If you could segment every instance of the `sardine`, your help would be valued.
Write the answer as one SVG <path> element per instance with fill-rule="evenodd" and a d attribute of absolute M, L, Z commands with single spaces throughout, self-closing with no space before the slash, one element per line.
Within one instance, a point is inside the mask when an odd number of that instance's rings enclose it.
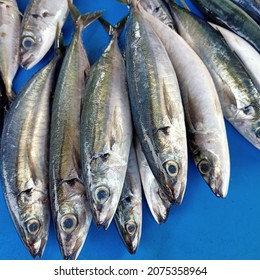
<path fill-rule="evenodd" d="M 233 2 L 243 9 L 246 13 L 248 13 L 259 25 L 260 23 L 260 1 L 258 0 L 230 0 Z"/>
<path fill-rule="evenodd" d="M 142 229 L 142 188 L 135 150 L 132 144 L 130 151 L 126 175 L 122 192 L 120 199 L 114 218 L 117 227 L 121 237 L 126 247 L 131 254 L 134 254 L 136 251 L 140 242 Z"/>
<path fill-rule="evenodd" d="M 218 93 L 224 116 L 246 139 L 260 150 L 260 94 L 258 89 L 256 88 L 241 62 L 228 46 L 222 35 L 206 22 L 200 19 L 196 16 L 173 4 L 171 4 L 174 19 L 176 23 L 179 34 L 184 38 L 200 57 L 207 67 L 213 78 Z"/>
<path fill-rule="evenodd" d="M 139 140 L 135 137 L 135 149 L 138 163 L 138 167 L 141 179 L 142 184 L 142 188 L 149 208 L 153 217 L 158 224 L 164 223 L 167 219 L 172 203 L 168 199 L 165 193 L 163 192 L 153 174 L 142 151 L 141 146 Z"/>
<path fill-rule="evenodd" d="M 211 76 L 207 68 L 203 62 L 183 38 L 160 21 L 144 11 L 142 11 L 143 16 L 150 24 L 164 45 L 176 72 L 180 86 L 185 114 L 188 142 L 195 162 L 201 174 L 212 190 L 217 196 L 224 197 L 227 195 L 230 175 L 230 162 L 227 138 L 223 114 L 217 92 Z"/>
<path fill-rule="evenodd" d="M 68 11 L 68 0 L 31 0 L 27 6 L 23 17 L 22 24 L 21 40 L 20 53 L 21 58 L 20 60 L 20 64 L 23 68 L 28 69 L 32 68 L 35 65 L 42 59 L 51 47 L 55 39 L 55 34 L 57 26 L 61 29 L 67 17 Z"/>
<path fill-rule="evenodd" d="M 80 15 L 76 8 L 71 5 L 71 12 L 73 15 L 76 30 L 64 58 L 56 86 L 52 108 L 50 149 L 50 163 L 49 167 L 50 181 L 50 193 L 52 214 L 61 251 L 64 259 L 76 259 L 80 252 L 88 233 L 92 218 L 88 200 L 87 200 L 85 188 L 82 181 L 82 172 L 80 156 L 80 143 L 79 139 L 80 131 L 80 116 L 82 104 L 82 99 L 86 80 L 89 74 L 90 67 L 87 55 L 82 42 L 82 31 L 87 26 L 101 14 L 99 13 Z"/>
<path fill-rule="evenodd" d="M 12 90 L 12 82 L 15 76 L 18 69 L 19 63 L 19 53 L 20 39 L 21 19 L 19 10 L 17 4 L 15 0 L 2 0 L 0 3 L 0 74 L 5 85 L 5 90 L 9 103 L 13 100 L 14 96 Z"/>
<path fill-rule="evenodd" d="M 260 54 L 245 40 L 233 32 L 216 24 L 210 23 L 212 26 L 222 34 L 230 48 L 234 51 L 242 62 L 250 76 L 254 82 L 256 86 L 260 89 Z"/>
<path fill-rule="evenodd" d="M 55 58 L 28 81 L 11 105 L 6 117 L 1 142 L 1 168 L 4 196 L 11 216 L 23 242 L 33 257 L 37 256 L 41 257 L 45 247 L 48 236 L 48 232 L 50 220 L 50 214 L 48 184 L 48 155 L 50 108 L 50 96 L 54 88 L 56 80 L 56 75 L 62 55 L 61 49 L 57 49 Z"/>
<path fill-rule="evenodd" d="M 129 18 L 126 27 L 126 57 L 127 75 L 129 90 L 133 121 L 137 135 L 149 165 L 154 175 L 160 186 L 169 198 L 170 201 L 180 205 L 185 191 L 187 175 L 187 143 L 183 109 L 179 87 L 176 75 L 173 67 L 164 46 L 148 22 L 143 17 L 139 10 L 140 3 L 136 1 L 132 1 Z"/>
<path fill-rule="evenodd" d="M 100 58 L 92 67 L 85 91 L 83 103 L 81 122 L 81 152 L 84 184 L 87 190 L 94 219 L 96 225 L 108 228 L 117 208 L 124 183 L 132 137 L 132 126 L 129 101 L 126 83 L 126 77 L 124 60 L 120 52 L 118 45 L 117 32 L 114 32 L 112 39 Z"/>
<path fill-rule="evenodd" d="M 212 1 L 204 0 L 191 0 L 197 6 L 199 10 L 207 16 L 209 20 L 217 24 L 219 24 L 230 29 L 246 40 L 255 47 L 258 52 L 260 52 L 260 27 L 248 14 L 235 4 L 229 0 L 210 0 Z"/>

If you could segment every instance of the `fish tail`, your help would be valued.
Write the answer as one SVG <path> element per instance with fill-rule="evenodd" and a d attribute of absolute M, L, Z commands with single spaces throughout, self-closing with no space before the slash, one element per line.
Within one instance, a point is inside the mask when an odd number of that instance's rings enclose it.
<path fill-rule="evenodd" d="M 126 23 L 128 16 L 126 16 L 120 20 L 115 26 L 112 25 L 108 22 L 102 17 L 98 17 L 100 18 L 98 19 L 104 28 L 108 33 L 111 36 L 120 36 L 120 35 L 122 32 Z"/>
<path fill-rule="evenodd" d="M 68 4 L 71 16 L 75 25 L 77 29 L 83 29 L 85 28 L 102 15 L 102 11 L 95 12 L 91 13 L 87 13 L 82 15 L 75 5 L 72 4 L 71 0 L 68 0 Z"/>

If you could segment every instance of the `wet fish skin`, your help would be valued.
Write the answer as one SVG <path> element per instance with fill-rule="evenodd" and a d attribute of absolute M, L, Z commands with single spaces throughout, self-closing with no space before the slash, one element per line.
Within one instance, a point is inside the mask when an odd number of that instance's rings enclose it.
<path fill-rule="evenodd" d="M 32 68 L 35 65 L 42 59 L 51 47 L 54 42 L 57 28 L 61 29 L 67 17 L 68 11 L 68 0 L 31 0 L 27 6 L 23 17 L 22 24 L 21 38 L 20 53 L 21 58 L 20 60 L 20 64 L 23 68 L 28 69 Z"/>
<path fill-rule="evenodd" d="M 170 14 L 166 6 L 162 0 L 141 0 L 140 2 L 142 6 L 146 11 L 162 21 L 165 24 L 171 28 L 174 29 L 174 23 Z"/>
<path fill-rule="evenodd" d="M 122 192 L 132 138 L 132 126 L 129 101 L 126 85 L 126 77 L 124 60 L 119 50 L 116 31 L 108 46 L 100 58 L 92 67 L 85 91 L 83 102 L 81 121 L 81 152 L 84 184 L 87 190 L 93 216 L 96 225 L 108 228 L 113 218 Z"/>
<path fill-rule="evenodd" d="M 140 242 L 142 229 L 142 187 L 137 162 L 135 150 L 132 144 L 131 147 L 126 174 L 123 188 L 119 203 L 114 217 L 115 222 L 122 239 L 128 251 L 132 254 L 136 253 L 136 251 Z"/>
<path fill-rule="evenodd" d="M 258 0 L 230 0 L 233 2 L 243 9 L 246 12 L 259 24 L 260 24 L 260 1 Z"/>
<path fill-rule="evenodd" d="M 82 31 L 86 27 L 101 14 L 99 13 L 91 13 L 81 16 L 77 10 L 78 15 L 75 21 L 75 33 L 65 55 L 60 72 L 55 91 L 52 109 L 50 152 L 50 189 L 51 205 L 56 232 L 62 254 L 65 259 L 77 259 L 88 233 L 92 218 L 89 203 L 84 185 L 82 181 L 82 171 L 80 155 L 80 115 L 82 107 L 82 101 L 86 80 L 89 75 L 90 67 L 89 60 L 82 41 Z M 75 9 L 71 4 L 70 9 Z"/>
<path fill-rule="evenodd" d="M 48 148 L 49 136 L 50 96 L 56 80 L 56 75 L 62 55 L 62 51 L 56 51 L 56 55 L 52 61 L 32 77 L 26 84 L 13 102 L 6 116 L 1 142 L 1 172 L 5 199 L 10 213 L 19 234 L 27 249 L 33 257 L 42 256 L 47 241 L 50 218 L 49 196 L 48 189 Z"/>
<path fill-rule="evenodd" d="M 18 69 L 19 63 L 19 51 L 20 39 L 21 19 L 19 10 L 17 4 L 16 0 L 4 0 L 0 2 L 0 78 L 2 75 L 2 79 L 5 85 L 5 93 L 8 99 L 8 103 L 11 103 L 14 97 L 12 90 L 12 82 L 15 76 Z"/>
<path fill-rule="evenodd" d="M 230 174 L 230 162 L 227 138 L 223 114 L 217 92 L 211 76 L 207 68 L 203 62 L 191 47 L 187 44 L 185 40 L 167 26 L 151 15 L 143 11 L 143 15 L 155 31 L 163 43 L 175 69 L 180 86 L 185 115 L 187 134 L 187 139 L 193 155 L 196 164 L 202 176 L 210 187 L 214 194 L 221 197 L 226 197 L 228 190 Z M 202 169 L 202 167 L 207 167 L 206 172 Z"/>
<path fill-rule="evenodd" d="M 260 52 L 260 27 L 248 14 L 235 4 L 228 0 L 213 0 L 209 1 L 205 0 L 191 0 L 209 19 L 215 23 L 219 24 L 230 29 L 246 40 L 255 47 L 258 52 Z"/>
<path fill-rule="evenodd" d="M 259 77 L 260 69 L 260 54 L 245 40 L 233 32 L 216 24 L 210 23 L 213 27 L 221 33 L 225 39 L 228 45 L 237 55 L 245 67 L 251 78 L 258 89 L 260 89 L 260 75 Z"/>
<path fill-rule="evenodd" d="M 143 154 L 139 140 L 138 140 L 136 136 L 135 141 L 135 149 L 138 163 L 138 167 L 141 179 L 143 191 L 150 210 L 156 222 L 159 224 L 166 222 L 172 203 L 168 199 L 166 195 L 162 190 L 158 184 L 148 164 L 144 154 Z"/>
<path fill-rule="evenodd" d="M 260 95 L 259 91 L 256 87 L 243 66 L 235 54 L 231 51 L 223 37 L 211 26 L 206 22 L 200 19 L 196 16 L 180 8 L 176 5 L 171 4 L 171 8 L 173 12 L 174 19 L 178 28 L 178 32 L 196 52 L 204 62 L 211 74 L 218 92 L 224 116 L 245 138 L 257 148 L 260 149 Z"/>
<path fill-rule="evenodd" d="M 151 28 L 144 20 L 139 12 L 138 3 L 131 8 L 126 30 L 126 61 L 128 80 L 130 100 L 132 112 L 133 121 L 137 135 L 149 165 L 154 175 L 160 186 L 169 198 L 170 201 L 180 204 L 184 194 L 186 184 L 187 160 L 186 133 L 185 129 L 184 116 L 180 93 L 176 75 L 165 49 L 158 37 Z"/>

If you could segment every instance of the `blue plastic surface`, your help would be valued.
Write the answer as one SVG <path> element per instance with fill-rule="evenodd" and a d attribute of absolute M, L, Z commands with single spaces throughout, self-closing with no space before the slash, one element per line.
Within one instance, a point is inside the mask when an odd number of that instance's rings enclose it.
<path fill-rule="evenodd" d="M 154 220 L 144 199 L 143 206 L 143 227 L 140 245 L 135 255 L 130 255 L 124 246 L 113 222 L 107 231 L 99 229 L 92 223 L 88 236 L 78 259 L 112 260 L 125 259 L 133 260 L 138 259 L 178 259 L 182 260 L 213 259 L 260 259 L 260 185 L 259 181 L 260 161 L 260 152 L 249 143 L 226 122 L 231 161 L 231 176 L 228 197 L 224 199 L 216 198 L 198 172 L 190 156 L 189 158 L 188 179 L 186 193 L 182 205 L 173 207 L 165 224 L 158 225 Z M 0 260 L 28 260 L 32 259 L 19 237 L 7 209 L 2 192 L 0 196 Z M 74 3 L 82 13 L 89 11 L 104 10 L 104 19 L 114 24 L 128 13 L 127 7 L 113 0 L 91 0 L 85 1 L 75 0 Z M 110 39 L 99 22 L 95 22 L 83 32 L 83 36 L 91 64 L 96 61 Z M 52 56 L 52 49 L 42 61 L 30 71 L 20 69 L 14 81 L 14 89 L 18 92 L 31 75 L 47 63 Z M 62 259 L 52 223 L 51 223 L 49 238 L 42 259 Z M 69 42 L 74 29 L 70 17 L 64 27 L 65 45 Z M 23 13 L 28 1 L 17 0 L 19 8 Z"/>

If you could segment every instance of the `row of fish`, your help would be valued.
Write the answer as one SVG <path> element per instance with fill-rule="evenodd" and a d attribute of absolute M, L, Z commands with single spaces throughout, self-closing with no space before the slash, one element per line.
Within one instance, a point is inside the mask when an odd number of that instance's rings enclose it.
<path fill-rule="evenodd" d="M 125 61 L 118 46 L 118 38 L 123 28 L 124 20 L 113 28 L 104 20 L 100 20 L 112 37 L 109 44 L 97 62 L 91 68 L 81 39 L 83 29 L 100 16 L 99 12 L 81 15 L 69 0 L 68 5 L 75 24 L 75 32 L 71 42 L 64 53 L 59 34 L 62 25 L 57 23 L 52 29 L 52 38 L 57 38 L 54 58 L 27 83 L 11 104 L 5 120 L 1 143 L 1 167 L 4 193 L 9 210 L 22 239 L 32 256 L 41 256 L 47 241 L 51 210 L 60 247 L 64 258 L 76 259 L 88 234 L 92 218 L 97 225 L 108 228 L 113 218 L 130 253 L 136 252 L 141 237 L 142 217 L 142 187 L 151 212 L 158 223 L 166 221 L 168 212 L 173 204 L 181 204 L 185 193 L 188 167 L 188 144 L 199 171 L 214 193 L 221 198 L 227 196 L 230 174 L 230 159 L 223 115 L 245 137 L 258 148 L 260 136 L 259 105 L 260 100 L 257 79 L 247 72 L 245 67 L 215 29 L 222 30 L 219 26 L 212 26 L 171 2 L 169 6 L 174 19 L 160 0 L 129 1 L 130 10 L 125 29 Z M 28 30 L 21 44 L 31 50 L 37 40 Z M 34 20 L 51 17 L 49 11 L 43 10 L 30 14 Z M 29 64 L 37 63 L 30 54 Z M 51 93 L 55 88 L 55 92 L 51 103 Z"/>

